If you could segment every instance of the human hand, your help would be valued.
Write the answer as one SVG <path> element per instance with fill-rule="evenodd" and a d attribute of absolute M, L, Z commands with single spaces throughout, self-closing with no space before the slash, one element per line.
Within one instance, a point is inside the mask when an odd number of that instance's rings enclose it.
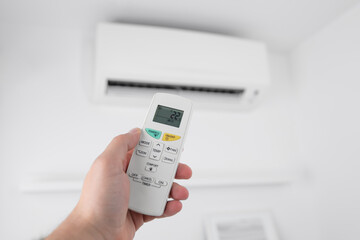
<path fill-rule="evenodd" d="M 95 161 L 91 167 L 85 179 L 80 199 L 77 205 L 69 216 L 48 238 L 49 240 L 58 239 L 133 239 L 135 233 L 143 224 L 156 218 L 156 217 L 141 214 L 128 209 L 129 193 L 129 181 L 126 172 L 132 153 L 139 140 L 141 131 L 137 128 L 126 134 L 115 137 L 105 150 Z M 164 213 L 161 217 L 166 217 L 173 216 L 181 210 L 182 206 L 180 200 L 184 200 L 188 198 L 188 192 L 186 188 L 174 182 L 170 194 L 170 198 L 175 199 L 167 203 Z M 180 163 L 175 178 L 178 179 L 189 179 L 192 174 L 191 168 L 184 164 Z"/>

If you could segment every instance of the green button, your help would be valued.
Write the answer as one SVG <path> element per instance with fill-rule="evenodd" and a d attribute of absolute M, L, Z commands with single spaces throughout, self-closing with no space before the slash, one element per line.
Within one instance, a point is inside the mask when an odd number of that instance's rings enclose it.
<path fill-rule="evenodd" d="M 145 129 L 148 134 L 152 137 L 156 139 L 159 139 L 161 136 L 162 132 L 157 130 L 149 129 L 151 128 L 147 128 Z"/>

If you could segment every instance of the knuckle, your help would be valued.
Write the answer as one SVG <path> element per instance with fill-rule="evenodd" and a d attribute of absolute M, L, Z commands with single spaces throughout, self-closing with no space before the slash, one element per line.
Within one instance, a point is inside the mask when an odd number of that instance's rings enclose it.
<path fill-rule="evenodd" d="M 122 134 L 123 135 L 119 135 L 113 138 L 113 141 L 118 142 L 123 142 L 125 138 L 126 137 Z"/>

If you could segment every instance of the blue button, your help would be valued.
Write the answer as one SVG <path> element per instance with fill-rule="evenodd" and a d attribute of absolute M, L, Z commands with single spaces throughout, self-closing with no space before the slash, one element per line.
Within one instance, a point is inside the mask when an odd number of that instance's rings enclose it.
<path fill-rule="evenodd" d="M 148 128 L 145 129 L 148 134 L 152 137 L 156 139 L 159 139 L 161 136 L 162 132 L 160 131 Z"/>

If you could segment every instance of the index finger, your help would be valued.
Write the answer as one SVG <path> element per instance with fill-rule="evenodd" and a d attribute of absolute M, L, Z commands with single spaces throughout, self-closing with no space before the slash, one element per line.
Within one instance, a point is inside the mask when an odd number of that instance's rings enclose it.
<path fill-rule="evenodd" d="M 188 165 L 181 163 L 179 163 L 175 177 L 177 179 L 187 179 L 191 178 L 192 174 L 192 170 Z"/>
<path fill-rule="evenodd" d="M 140 137 L 140 130 L 139 128 L 135 128 L 128 133 L 120 135 L 119 135 L 112 140 L 108 145 L 104 151 L 98 158 L 101 159 L 105 159 L 112 162 L 113 163 L 119 162 L 123 165 L 123 169 L 125 170 L 127 166 L 128 162 L 127 161 L 127 155 L 130 150 L 134 149 L 138 142 Z"/>

